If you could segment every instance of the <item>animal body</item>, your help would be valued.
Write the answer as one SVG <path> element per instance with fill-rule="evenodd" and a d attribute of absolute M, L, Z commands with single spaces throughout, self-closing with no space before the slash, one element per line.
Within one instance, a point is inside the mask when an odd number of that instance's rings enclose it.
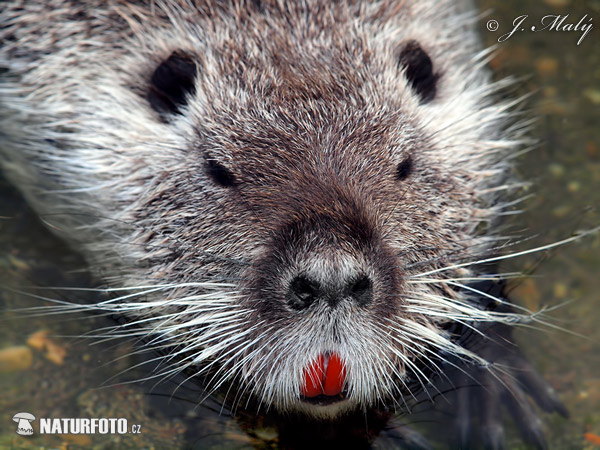
<path fill-rule="evenodd" d="M 114 298 L 94 308 L 123 316 L 133 337 L 142 336 L 168 360 L 163 376 L 183 372 L 203 379 L 209 392 L 220 392 L 224 401 L 327 424 L 356 413 L 402 410 L 415 392 L 428 390 L 452 365 L 475 379 L 531 396 L 547 409 L 563 411 L 557 399 L 520 356 L 505 351 L 492 336 L 508 336 L 507 325 L 527 320 L 496 293 L 490 294 L 478 285 L 487 272 L 475 263 L 494 258 L 496 218 L 510 206 L 506 177 L 511 155 L 524 143 L 523 128 L 511 119 L 511 103 L 496 102 L 494 95 L 505 83 L 492 83 L 484 64 L 489 53 L 481 49 L 473 29 L 474 15 L 450 1 L 241 1 L 180 0 L 151 2 L 83 0 L 9 1 L 0 5 L 0 102 L 1 166 L 4 173 L 55 232 L 85 256 L 92 271 L 109 285 Z M 539 424 L 528 403 L 517 403 L 532 440 L 542 446 Z M 494 371 L 494 363 L 510 353 L 517 375 Z"/>

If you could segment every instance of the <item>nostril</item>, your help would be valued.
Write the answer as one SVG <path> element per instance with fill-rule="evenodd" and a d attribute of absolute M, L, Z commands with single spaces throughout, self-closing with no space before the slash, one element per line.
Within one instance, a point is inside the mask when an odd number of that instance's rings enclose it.
<path fill-rule="evenodd" d="M 349 294 L 358 305 L 364 306 L 371 302 L 372 296 L 372 283 L 370 279 L 366 276 L 365 276 L 353 281 L 350 285 Z"/>
<path fill-rule="evenodd" d="M 298 276 L 291 281 L 287 296 L 287 300 L 290 307 L 297 310 L 302 310 L 307 308 L 319 297 L 319 287 L 318 283 L 310 280 L 303 276 Z"/>

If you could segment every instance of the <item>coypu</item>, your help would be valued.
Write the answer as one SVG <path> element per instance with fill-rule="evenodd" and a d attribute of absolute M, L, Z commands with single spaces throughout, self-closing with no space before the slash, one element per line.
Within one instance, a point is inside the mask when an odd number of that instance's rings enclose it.
<path fill-rule="evenodd" d="M 497 406 L 501 391 L 514 393 L 512 413 L 520 420 L 526 438 L 543 448 L 540 423 L 525 397 L 530 396 L 544 409 L 566 413 L 558 398 L 518 352 L 501 344 L 510 340 L 510 325 L 533 319 L 504 300 L 496 283 L 485 281 L 497 242 L 493 224 L 511 204 L 501 198 L 515 186 L 506 179 L 511 157 L 525 142 L 526 127 L 512 120 L 511 102 L 498 103 L 493 95 L 507 83 L 491 81 L 472 23 L 474 16 L 450 2 L 361 1 L 317 2 L 177 0 L 172 2 L 14 1 L 0 6 L 0 68 L 4 71 L 0 85 L 1 168 L 53 230 L 86 257 L 91 269 L 109 283 L 116 298 L 97 305 L 97 310 L 121 315 L 170 361 L 164 375 L 182 372 L 205 378 L 207 390 L 222 393 L 224 401 L 261 408 L 289 417 L 329 424 L 367 413 L 405 409 L 414 393 L 431 391 L 433 382 L 454 369 L 488 388 L 483 403 L 483 428 L 499 430 L 501 420 L 484 409 Z M 491 446 L 499 446 L 502 431 L 485 436 Z"/>

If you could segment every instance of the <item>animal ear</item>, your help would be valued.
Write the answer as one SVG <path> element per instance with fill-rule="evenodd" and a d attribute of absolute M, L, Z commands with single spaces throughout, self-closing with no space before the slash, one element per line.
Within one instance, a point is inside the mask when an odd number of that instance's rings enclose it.
<path fill-rule="evenodd" d="M 212 178 L 213 182 L 222 187 L 234 187 L 237 183 L 235 177 L 231 171 L 226 167 L 217 161 L 213 159 L 207 159 L 206 168 L 208 175 Z"/>
<path fill-rule="evenodd" d="M 174 114 L 181 114 L 181 108 L 185 106 L 189 100 L 190 96 L 195 93 L 195 82 L 197 75 L 197 67 L 193 56 L 180 50 L 176 50 L 167 59 L 160 63 L 152 75 L 150 82 L 149 92 L 147 97 L 152 108 L 160 114 L 162 119 L 166 119 L 166 116 Z"/>
<path fill-rule="evenodd" d="M 409 155 L 403 159 L 398 165 L 396 171 L 396 178 L 401 181 L 406 179 L 412 173 L 414 165 L 413 162 L 412 157 Z"/>
<path fill-rule="evenodd" d="M 399 64 L 404 70 L 405 75 L 409 82 L 415 94 L 419 96 L 422 104 L 430 101 L 435 97 L 437 81 L 440 76 L 433 72 L 433 64 L 428 54 L 422 49 L 417 41 L 412 40 L 405 43 L 400 51 L 399 60 Z"/>

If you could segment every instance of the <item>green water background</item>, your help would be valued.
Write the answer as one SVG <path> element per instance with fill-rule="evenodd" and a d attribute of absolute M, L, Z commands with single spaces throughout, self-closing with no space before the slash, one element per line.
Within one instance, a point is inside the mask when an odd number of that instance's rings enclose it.
<path fill-rule="evenodd" d="M 524 212 L 511 220 L 514 230 L 522 229 L 525 236 L 534 235 L 532 239 L 517 246 L 516 251 L 559 241 L 579 231 L 600 225 L 600 30 L 594 27 L 578 46 L 582 32 L 548 30 L 530 33 L 528 27 L 535 25 L 540 28 L 540 20 L 547 15 L 569 15 L 563 24 L 577 22 L 587 14 L 594 26 L 600 27 L 600 1 L 549 0 L 522 2 L 479 1 L 482 10 L 493 10 L 482 21 L 480 29 L 486 43 L 493 46 L 498 37 L 512 29 L 512 20 L 523 14 L 528 14 L 526 31 L 517 33 L 499 45 L 499 52 L 491 64 L 498 78 L 505 76 L 527 77 L 518 85 L 517 93 L 533 95 L 526 103 L 537 120 L 531 135 L 540 140 L 539 145 L 519 159 L 518 174 L 533 184 L 522 192 L 533 196 L 523 204 Z M 517 335 L 521 347 L 558 392 L 573 416 L 568 420 L 546 415 L 550 448 L 563 449 L 599 448 L 584 438 L 585 433 L 600 434 L 600 236 L 596 234 L 575 244 L 505 262 L 506 270 L 532 271 L 531 276 L 515 281 L 512 296 L 516 302 L 535 310 L 545 306 L 560 306 L 550 313 L 553 325 L 569 331 L 546 329 L 541 331 L 521 330 Z M 491 32 L 485 28 L 486 20 L 496 19 L 500 26 L 499 31 Z"/>
<path fill-rule="evenodd" d="M 63 364 L 50 361 L 45 351 L 31 350 L 32 362 L 28 369 L 0 373 L 0 448 L 51 448 L 68 443 L 71 448 L 166 448 L 196 445 L 200 448 L 242 448 L 254 445 L 276 448 L 276 436 L 269 429 L 259 429 L 250 438 L 215 408 L 194 406 L 202 394 L 177 391 L 176 397 L 185 399 L 175 413 L 169 410 L 175 401 L 158 408 L 138 384 L 114 385 L 118 381 L 136 379 L 134 347 L 129 341 L 90 345 L 98 340 L 70 338 L 112 323 L 93 316 L 23 318 L 23 312 L 4 312 L 0 327 L 0 349 L 26 346 L 27 337 L 38 330 L 49 329 L 52 341 L 67 352 Z M 519 158 L 517 172 L 522 179 L 533 182 L 519 194 L 532 196 L 522 204 L 524 213 L 510 218 L 510 229 L 530 239 L 514 247 L 514 252 L 558 241 L 600 223 L 600 33 L 595 27 L 580 45 L 576 45 L 581 32 L 519 32 L 500 45 L 491 65 L 497 78 L 508 76 L 525 77 L 515 88 L 514 95 L 529 94 L 527 115 L 538 118 L 531 135 L 541 140 L 536 148 Z M 503 268 L 532 274 L 512 281 L 513 300 L 534 310 L 547 306 L 558 307 L 550 313 L 552 324 L 566 331 L 545 327 L 517 331 L 518 339 L 525 352 L 558 393 L 571 412 L 570 420 L 543 414 L 551 449 L 600 449 L 584 437 L 587 433 L 600 434 L 600 234 L 573 244 L 507 261 Z M 46 230 L 6 182 L 0 184 L 0 258 L 1 305 L 8 308 L 38 306 L 40 301 L 6 289 L 11 286 L 21 289 L 33 285 L 85 285 L 85 263 Z M 48 417 L 125 417 L 144 426 L 141 436 L 75 438 L 53 437 L 22 438 L 15 434 L 11 416 L 22 410 Z M 481 10 L 493 9 L 480 23 L 480 32 L 487 45 L 493 45 L 501 34 L 510 30 L 514 17 L 528 13 L 528 25 L 536 24 L 546 14 L 569 14 L 568 22 L 577 21 L 587 13 L 600 28 L 600 1 L 553 0 L 530 2 L 481 1 Z M 184 432 L 193 418 L 201 417 L 201 439 L 187 443 Z M 524 448 L 514 430 L 509 429 L 507 448 Z M 500 29 L 493 33 L 485 28 L 487 19 L 497 19 Z M 46 291 L 34 291 L 42 295 L 54 295 Z"/>

